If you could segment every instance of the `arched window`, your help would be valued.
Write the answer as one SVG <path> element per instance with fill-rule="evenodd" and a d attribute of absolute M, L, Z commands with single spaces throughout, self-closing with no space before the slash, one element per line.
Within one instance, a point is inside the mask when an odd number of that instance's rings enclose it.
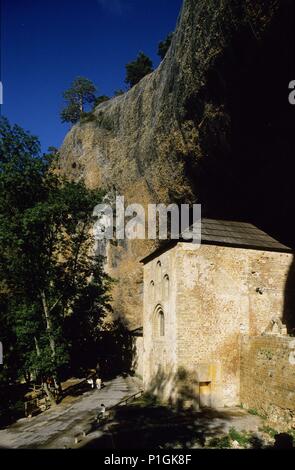
<path fill-rule="evenodd" d="M 154 314 L 153 327 L 153 333 L 156 338 L 163 338 L 165 335 L 165 317 L 164 312 L 161 306 L 159 305 L 158 305 L 155 310 Z"/>
<path fill-rule="evenodd" d="M 158 261 L 156 267 L 156 279 L 159 284 L 161 281 L 161 263 L 162 262 Z"/>
<path fill-rule="evenodd" d="M 150 283 L 150 293 L 149 291 L 150 299 L 153 300 L 154 300 L 155 296 L 155 285 L 153 279 Z"/>
<path fill-rule="evenodd" d="M 165 335 L 165 319 L 163 311 L 160 311 L 159 314 L 159 335 L 160 337 L 164 337 Z"/>
<path fill-rule="evenodd" d="M 167 300 L 169 299 L 169 276 L 167 275 L 165 275 L 163 281 L 163 287 L 164 295 L 164 299 Z"/>

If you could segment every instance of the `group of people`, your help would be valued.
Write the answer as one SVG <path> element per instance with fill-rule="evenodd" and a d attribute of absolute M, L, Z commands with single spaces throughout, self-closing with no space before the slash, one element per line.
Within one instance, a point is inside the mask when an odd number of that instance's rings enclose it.
<path fill-rule="evenodd" d="M 102 380 L 99 376 L 100 368 L 99 364 L 97 364 L 96 369 L 96 374 L 95 374 L 87 379 L 88 384 L 90 385 L 92 389 L 96 388 L 97 390 L 101 389 L 103 385 Z M 99 422 L 103 421 L 106 415 L 106 408 L 104 404 L 101 404 L 98 409 L 98 414 L 97 412 L 96 420 Z"/>
<path fill-rule="evenodd" d="M 92 389 L 97 388 L 97 390 L 100 390 L 102 386 L 102 381 L 98 376 L 95 380 L 92 376 L 91 378 L 87 379 L 88 384 L 90 385 Z"/>
<path fill-rule="evenodd" d="M 92 389 L 97 388 L 95 389 L 100 390 L 102 387 L 102 381 L 99 377 L 100 373 L 100 365 L 101 364 L 97 363 L 96 368 L 96 373 L 87 379 L 88 384 L 90 385 Z"/>

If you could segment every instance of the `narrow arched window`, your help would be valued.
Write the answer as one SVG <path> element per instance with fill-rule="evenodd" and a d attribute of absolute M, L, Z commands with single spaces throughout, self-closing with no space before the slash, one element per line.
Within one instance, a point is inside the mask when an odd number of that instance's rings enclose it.
<path fill-rule="evenodd" d="M 153 334 L 155 338 L 159 338 L 162 337 L 162 339 L 165 335 L 165 317 L 163 309 L 160 304 L 155 308 L 153 318 Z"/>
<path fill-rule="evenodd" d="M 161 310 L 159 313 L 159 332 L 161 337 L 164 337 L 165 335 L 165 321 L 164 314 Z"/>
<path fill-rule="evenodd" d="M 153 300 L 154 300 L 155 296 L 155 286 L 154 281 L 151 281 L 150 284 L 150 293 L 149 291 L 150 299 Z"/>
<path fill-rule="evenodd" d="M 164 298 L 166 300 L 168 300 L 169 296 L 169 276 L 167 275 L 165 275 L 163 281 Z"/>
<path fill-rule="evenodd" d="M 161 263 L 162 262 L 158 261 L 156 267 L 156 279 L 159 284 L 161 281 Z"/>

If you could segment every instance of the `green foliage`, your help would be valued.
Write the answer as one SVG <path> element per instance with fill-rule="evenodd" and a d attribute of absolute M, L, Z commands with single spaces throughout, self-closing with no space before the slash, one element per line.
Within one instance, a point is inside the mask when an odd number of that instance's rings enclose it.
<path fill-rule="evenodd" d="M 73 82 L 70 88 L 63 93 L 66 104 L 65 108 L 61 112 L 61 118 L 62 122 L 69 122 L 73 124 L 78 122 L 81 116 L 85 111 L 85 107 L 90 104 L 93 105 L 96 99 L 95 95 L 96 91 L 96 87 L 91 81 L 86 78 L 82 77 L 77 77 Z"/>
<path fill-rule="evenodd" d="M 88 190 L 83 183 L 67 182 L 57 177 L 50 169 L 51 157 L 41 156 L 38 140 L 25 132 L 19 126 L 11 126 L 7 120 L 2 118 L 0 122 L 0 280 L 1 340 L 4 345 L 5 356 L 2 377 L 8 383 L 22 377 L 33 376 L 42 380 L 50 376 L 59 377 L 66 371 L 75 343 L 90 337 L 99 338 L 98 332 L 105 313 L 109 308 L 108 290 L 111 279 L 104 275 L 102 260 L 93 253 L 93 240 L 89 233 L 93 224 L 92 215 L 94 206 L 100 202 L 103 196 L 99 192 Z M 71 336 L 67 330 L 68 320 L 72 315 L 83 327 Z"/>
<path fill-rule="evenodd" d="M 101 95 L 103 96 L 96 97 L 93 103 L 93 108 L 97 107 L 98 106 L 102 103 L 109 101 L 111 99 L 107 96 L 105 95 Z"/>
<path fill-rule="evenodd" d="M 272 438 L 274 438 L 274 437 L 278 432 L 274 429 L 269 426 L 265 425 L 263 427 L 258 430 L 267 434 Z"/>
<path fill-rule="evenodd" d="M 227 435 L 224 436 L 211 438 L 208 442 L 208 447 L 217 448 L 231 448 L 231 440 L 229 436 Z"/>
<path fill-rule="evenodd" d="M 247 447 L 249 444 L 251 440 L 251 434 L 244 432 L 238 432 L 235 428 L 231 427 L 228 434 L 231 440 L 233 441 L 237 441 L 239 445 L 243 447 Z"/>
<path fill-rule="evenodd" d="M 62 110 L 60 114 L 62 123 L 68 122 L 74 124 L 78 122 L 80 118 L 82 113 L 80 108 L 77 104 L 73 103 L 68 103 L 66 107 Z"/>
<path fill-rule="evenodd" d="M 95 122 L 96 120 L 96 118 L 93 112 L 84 113 L 86 112 L 82 113 L 80 119 L 81 123 Z"/>
<path fill-rule="evenodd" d="M 253 408 L 251 409 L 250 410 L 249 408 L 248 413 L 252 415 L 261 417 L 261 418 L 265 419 L 265 416 L 264 416 L 260 413 L 259 412 L 257 409 Z"/>
<path fill-rule="evenodd" d="M 212 438 L 207 442 L 206 447 L 213 448 L 232 448 L 234 440 L 238 443 L 240 447 L 245 448 L 260 448 L 262 445 L 262 441 L 256 436 L 252 433 L 243 431 L 242 433 L 238 431 L 233 427 L 229 429 L 228 434 L 220 435 L 222 436 L 217 436 Z"/>
<path fill-rule="evenodd" d="M 140 80 L 153 71 L 153 64 L 150 58 L 142 52 L 140 52 L 136 60 L 131 62 L 126 65 L 126 77 L 125 81 L 131 88 L 141 81 Z"/>
<path fill-rule="evenodd" d="M 295 439 L 295 429 L 289 429 L 287 432 L 293 439 L 294 441 Z"/>
<path fill-rule="evenodd" d="M 174 33 L 169 33 L 165 40 L 160 42 L 158 46 L 158 53 L 157 53 L 160 57 L 162 61 L 165 57 L 170 47 L 173 37 Z"/>
<path fill-rule="evenodd" d="M 58 148 L 57 148 L 53 146 L 49 146 L 48 149 L 48 153 L 52 155 L 57 155 L 59 151 Z"/>

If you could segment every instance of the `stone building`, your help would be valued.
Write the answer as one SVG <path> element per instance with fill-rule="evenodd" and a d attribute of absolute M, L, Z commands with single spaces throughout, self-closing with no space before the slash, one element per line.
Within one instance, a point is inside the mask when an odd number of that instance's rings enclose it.
<path fill-rule="evenodd" d="M 283 320 L 285 316 L 285 288 L 293 260 L 292 250 L 249 223 L 202 219 L 202 242 L 200 247 L 185 240 L 171 241 L 142 260 L 144 267 L 143 360 L 143 377 L 145 390 L 150 390 L 171 402 L 182 402 L 186 405 L 221 407 L 240 404 L 240 366 L 243 338 L 260 336 L 267 332 L 270 322 L 275 318 Z M 283 325 L 280 334 L 285 333 Z"/>

